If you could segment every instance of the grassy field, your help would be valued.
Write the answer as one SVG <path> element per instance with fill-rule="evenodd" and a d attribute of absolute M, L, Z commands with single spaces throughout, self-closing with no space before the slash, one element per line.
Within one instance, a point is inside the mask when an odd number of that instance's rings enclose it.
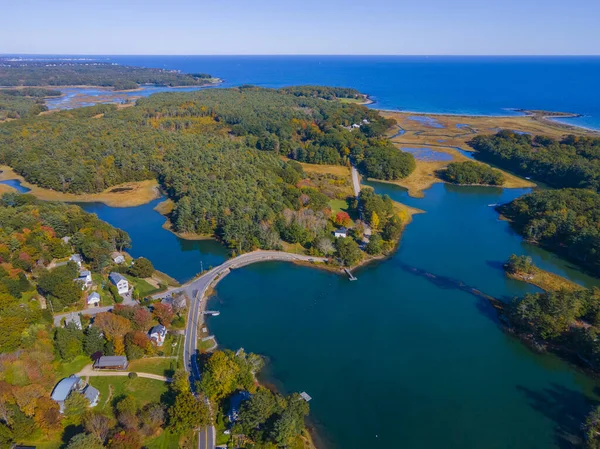
<path fill-rule="evenodd" d="M 583 287 L 561 276 L 535 267 L 530 275 L 511 274 L 507 272 L 507 277 L 535 285 L 546 291 L 555 291 L 563 289 L 570 291 L 581 290 Z"/>
<path fill-rule="evenodd" d="M 158 380 L 143 378 L 130 379 L 123 376 L 108 376 L 106 377 L 90 377 L 89 383 L 100 391 L 100 400 L 96 410 L 103 411 L 112 412 L 112 404 L 115 399 L 125 395 L 131 395 L 136 401 L 139 408 L 150 402 L 159 402 L 161 397 L 167 390 L 167 384 Z"/>
<path fill-rule="evenodd" d="M 172 433 L 167 431 L 163 431 L 159 436 L 147 442 L 144 446 L 147 449 L 176 449 L 180 447 L 180 443 L 181 435 Z"/>
<path fill-rule="evenodd" d="M 109 188 L 102 192 L 93 194 L 81 194 L 81 195 L 59 192 L 49 189 L 42 188 L 29 183 L 21 176 L 16 173 L 11 167 L 5 166 L 0 166 L 0 180 L 16 179 L 20 181 L 23 186 L 31 189 L 30 193 L 40 199 L 48 201 L 79 202 L 101 202 L 112 207 L 130 207 L 137 206 L 148 203 L 159 196 L 158 188 L 158 184 L 156 180 L 150 180 L 120 184 Z"/>
<path fill-rule="evenodd" d="M 77 373 L 87 365 L 92 363 L 90 357 L 86 356 L 78 356 L 71 362 L 56 362 L 56 366 L 55 369 L 58 377 L 61 378 L 67 377 L 73 374 Z"/>
<path fill-rule="evenodd" d="M 177 365 L 177 359 L 169 357 L 153 357 L 149 358 L 145 358 L 131 361 L 128 370 L 134 372 L 141 372 L 160 375 L 170 377 L 173 375 Z"/>

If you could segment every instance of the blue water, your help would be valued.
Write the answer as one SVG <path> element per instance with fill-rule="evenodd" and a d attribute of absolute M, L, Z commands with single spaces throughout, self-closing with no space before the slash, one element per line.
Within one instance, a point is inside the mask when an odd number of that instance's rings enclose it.
<path fill-rule="evenodd" d="M 8 185 L 12 187 L 18 191 L 20 193 L 26 193 L 32 190 L 22 185 L 20 181 L 15 179 L 10 179 L 12 180 L 8 180 L 0 181 L 0 184 L 3 184 Z"/>
<path fill-rule="evenodd" d="M 431 148 L 427 147 L 421 147 L 417 148 L 411 147 L 404 147 L 404 146 L 400 148 L 405 152 L 412 153 L 416 160 L 433 161 L 450 161 L 454 158 L 450 154 L 435 150 Z"/>
<path fill-rule="evenodd" d="M 515 115 L 514 108 L 551 110 L 578 113 L 585 117 L 563 120 L 572 124 L 600 129 L 600 90 L 597 83 L 600 78 L 600 57 L 486 57 L 412 56 L 109 56 L 109 61 L 124 64 L 182 70 L 186 72 L 206 72 L 225 80 L 224 86 L 234 86 L 249 83 L 266 87 L 276 87 L 298 84 L 316 84 L 354 87 L 371 96 L 376 102 L 371 106 L 385 109 L 460 114 Z"/>

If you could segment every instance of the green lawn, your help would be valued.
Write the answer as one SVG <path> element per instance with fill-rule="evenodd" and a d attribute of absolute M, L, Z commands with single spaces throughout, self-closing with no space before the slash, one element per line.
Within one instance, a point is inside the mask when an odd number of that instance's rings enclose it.
<path fill-rule="evenodd" d="M 147 442 L 144 447 L 148 449 L 177 449 L 179 446 L 179 442 L 181 435 L 172 433 L 168 431 L 162 431 L 161 435 Z"/>
<path fill-rule="evenodd" d="M 153 358 L 148 358 L 130 361 L 128 370 L 134 372 L 141 372 L 155 374 L 170 377 L 173 375 L 177 364 L 177 359 L 173 358 L 169 358 L 151 357 Z"/>
<path fill-rule="evenodd" d="M 338 199 L 333 199 L 329 201 L 329 206 L 331 207 L 332 211 L 332 216 L 334 216 L 341 211 L 346 212 L 351 216 L 352 222 L 350 226 L 354 226 L 354 219 L 357 217 L 353 217 L 354 214 L 349 210 L 347 201 L 346 200 Z"/>
<path fill-rule="evenodd" d="M 78 356 L 72 361 L 67 363 L 65 362 L 61 362 L 56 366 L 56 370 L 57 374 L 60 378 L 67 377 L 73 374 L 77 373 L 87 365 L 92 363 L 90 357 L 86 356 Z"/>
<path fill-rule="evenodd" d="M 146 404 L 152 402 L 159 402 L 161 397 L 167 390 L 167 384 L 161 381 L 152 379 L 140 378 L 130 379 L 124 376 L 112 376 L 108 377 L 90 377 L 89 383 L 100 391 L 100 400 L 96 410 L 112 413 L 112 404 L 114 399 L 124 395 L 131 395 L 136 401 L 139 408 Z M 108 401 L 110 389 L 112 384 L 112 395 Z"/>
<path fill-rule="evenodd" d="M 125 275 L 129 282 L 136 287 L 139 293 L 141 298 L 149 296 L 160 291 L 162 289 L 158 289 L 152 285 L 144 279 L 138 278 L 133 277 L 129 275 Z"/>

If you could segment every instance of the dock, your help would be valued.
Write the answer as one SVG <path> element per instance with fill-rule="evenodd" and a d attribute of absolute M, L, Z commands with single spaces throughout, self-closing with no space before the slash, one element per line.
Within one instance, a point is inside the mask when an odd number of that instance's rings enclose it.
<path fill-rule="evenodd" d="M 358 279 L 352 274 L 348 268 L 344 268 L 344 270 L 348 276 L 350 281 L 354 281 Z"/>

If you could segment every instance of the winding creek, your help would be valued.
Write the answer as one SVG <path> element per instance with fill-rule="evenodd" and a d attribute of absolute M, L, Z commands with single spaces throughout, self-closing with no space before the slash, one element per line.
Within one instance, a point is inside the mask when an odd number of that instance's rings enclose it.
<path fill-rule="evenodd" d="M 505 277 L 500 264 L 512 253 L 529 254 L 540 267 L 559 273 L 584 285 L 598 285 L 598 280 L 585 276 L 552 254 L 523 242 L 488 204 L 503 203 L 528 192 L 524 189 L 463 187 L 435 184 L 421 200 L 409 197 L 403 189 L 387 184 L 372 183 L 378 192 L 426 211 L 407 226 L 400 248 L 390 259 L 360 269 L 357 283 L 331 273 L 284 263 L 265 263 L 233 271 L 220 284 L 209 308 L 221 310 L 221 316 L 209 319 L 209 326 L 223 348 L 243 348 L 266 355 L 269 361 L 265 379 L 284 391 L 307 391 L 312 397 L 311 418 L 326 446 L 336 448 L 501 448 L 560 448 L 573 439 L 591 402 L 597 400 L 595 382 L 555 356 L 535 354 L 499 327 L 494 310 L 472 288 L 504 300 L 536 289 Z M 129 232 L 133 240 L 132 255 L 150 257 L 157 268 L 183 282 L 191 278 L 204 266 L 216 265 L 226 258 L 226 250 L 214 241 L 183 241 L 161 227 L 164 220 L 154 209 L 157 201 L 135 208 L 113 208 L 100 204 L 80 204 L 84 209 Z"/>

